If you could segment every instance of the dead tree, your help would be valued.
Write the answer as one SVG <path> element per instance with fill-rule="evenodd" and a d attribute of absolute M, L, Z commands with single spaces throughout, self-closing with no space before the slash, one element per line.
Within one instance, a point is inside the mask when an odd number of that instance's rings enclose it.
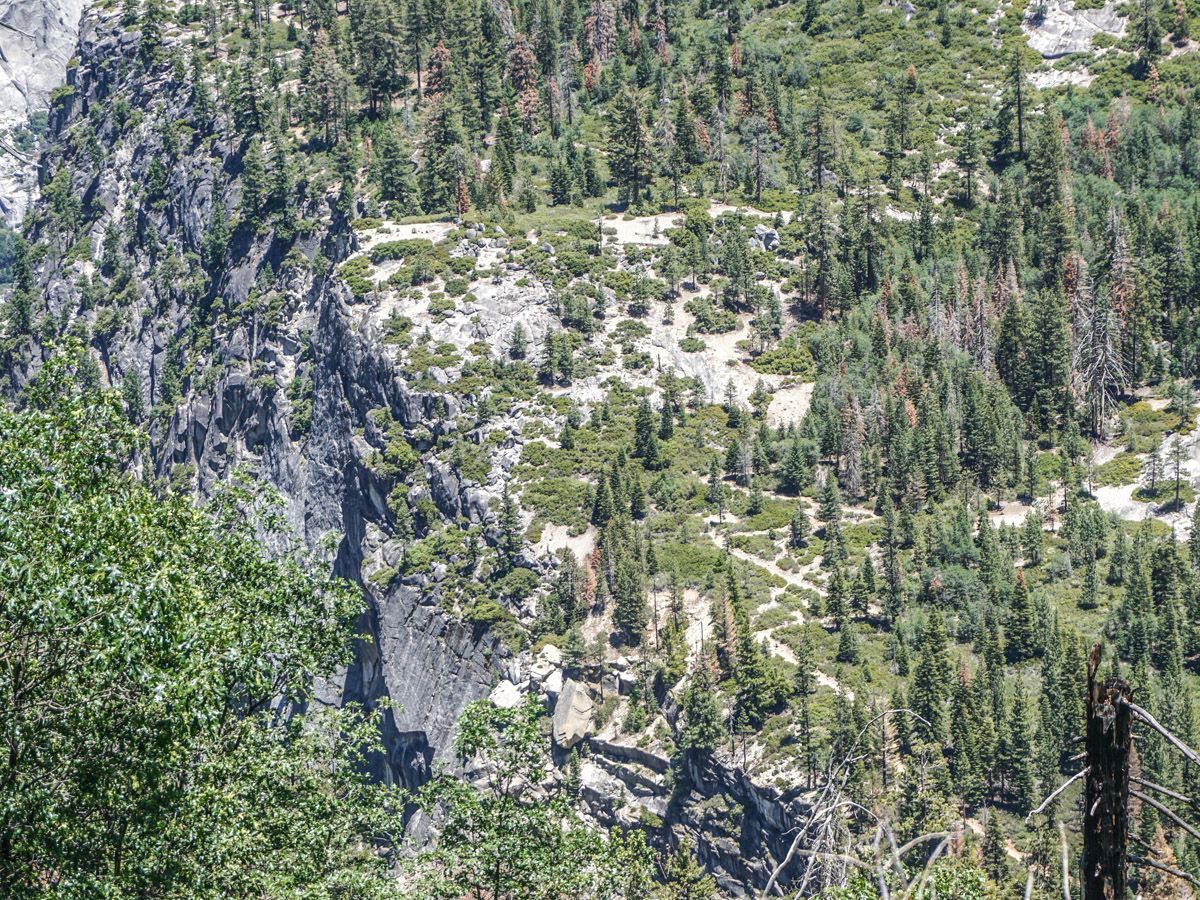
<path fill-rule="evenodd" d="M 1125 680 L 1116 677 L 1099 684 L 1097 676 L 1101 653 L 1100 644 L 1093 646 L 1089 660 L 1086 735 L 1086 781 L 1084 807 L 1083 900 L 1125 900 L 1127 893 L 1127 840 L 1129 820 L 1129 767 L 1131 747 L 1131 688 Z"/>

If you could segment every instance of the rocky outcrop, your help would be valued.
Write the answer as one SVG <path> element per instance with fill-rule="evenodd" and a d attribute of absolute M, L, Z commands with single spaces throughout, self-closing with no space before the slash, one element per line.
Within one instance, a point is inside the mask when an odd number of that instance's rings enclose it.
<path fill-rule="evenodd" d="M 370 459 L 387 441 L 372 415 L 382 411 L 419 446 L 454 431 L 465 401 L 456 396 L 415 390 L 374 333 L 355 316 L 353 296 L 331 269 L 350 252 L 354 235 L 329 195 L 302 196 L 298 212 L 310 225 L 299 238 L 283 237 L 273 229 L 233 228 L 224 260 L 202 271 L 203 241 L 219 204 L 235 219 L 244 144 L 223 120 L 199 123 L 192 112 L 192 87 L 166 64 L 142 75 L 133 63 L 139 37 L 122 27 L 119 11 L 94 8 L 83 16 L 70 94 L 51 113 L 44 171 L 67 170 L 83 225 L 64 226 L 39 205 L 30 236 L 57 248 L 38 266 L 48 317 L 92 336 L 104 382 L 116 386 L 133 380 L 151 414 L 149 464 L 160 478 L 207 495 L 240 473 L 277 491 L 296 536 L 340 575 L 360 584 L 366 600 L 355 661 L 337 680 L 318 686 L 322 702 L 384 705 L 383 752 L 374 762 L 379 778 L 417 788 L 440 760 L 448 760 L 455 722 L 466 704 L 488 694 L 506 650 L 487 630 L 457 620 L 447 612 L 437 578 L 421 572 L 370 581 L 366 574 L 399 563 L 388 496 L 395 478 L 373 472 Z M 431 496 L 440 515 L 483 522 L 491 516 L 486 497 L 479 498 L 449 466 L 427 460 L 413 495 Z M 98 272 L 104 235 L 110 227 L 130 236 L 122 251 L 132 289 L 119 309 L 84 302 L 83 294 Z M 8 374 L 18 385 L 31 376 L 43 351 L 31 343 L 27 361 Z M 166 167 L 161 197 L 146 197 L 145 187 L 154 163 Z M 176 122 L 195 123 L 181 143 L 166 148 L 163 134 Z M 132 124 L 113 115 L 117 97 L 145 114 Z M 63 250 L 84 238 L 92 258 L 68 261 Z M 72 139 L 86 133 L 99 153 L 79 152 Z M 164 396 L 167 378 L 174 378 L 178 395 Z M 204 340 L 183 346 L 197 332 Z M 179 267 L 160 278 L 163 266 Z"/>
<path fill-rule="evenodd" d="M 785 793 L 771 787 L 758 785 L 740 768 L 720 764 L 715 758 L 685 754 L 674 760 L 639 747 L 593 737 L 587 741 L 588 754 L 582 768 L 581 798 L 592 816 L 604 824 L 648 828 L 654 843 L 675 848 L 684 836 L 692 843 L 703 866 L 715 876 L 721 896 L 735 897 L 757 896 L 777 863 L 786 856 L 795 828 L 804 821 L 811 808 L 798 789 Z M 781 872 L 781 885 L 799 877 L 806 860 L 798 857 Z"/>
<path fill-rule="evenodd" d="M 554 708 L 552 733 L 555 744 L 561 749 L 569 750 L 581 741 L 591 730 L 595 706 L 586 685 L 572 679 L 566 679 Z"/>
<path fill-rule="evenodd" d="M 1076 53 L 1090 53 L 1093 49 L 1093 37 L 1102 33 L 1118 39 L 1124 34 L 1128 21 L 1117 0 L 1109 0 L 1102 8 L 1081 10 L 1075 9 L 1074 0 L 1047 0 L 1044 11 L 1036 18 L 1026 19 L 1024 26 L 1029 45 L 1048 60 Z"/>
<path fill-rule="evenodd" d="M 75 51 L 81 17 L 86 0 L 10 0 L 0 13 L 0 223 L 17 226 L 37 194 L 36 150 L 33 144 L 33 132 L 26 131 L 31 115 L 46 112 L 52 91 L 64 82 L 68 63 Z"/>
<path fill-rule="evenodd" d="M 521 454 L 531 401 L 518 399 L 493 415 L 487 442 L 489 470 L 465 467 L 444 450 L 461 440 L 484 444 L 484 429 L 474 423 L 479 397 L 446 388 L 454 367 L 438 368 L 418 382 L 381 335 L 381 314 L 337 277 L 338 266 L 362 247 L 335 195 L 297 187 L 298 236 L 284 236 L 270 221 L 246 225 L 238 213 L 245 144 L 224 117 L 199 121 L 187 77 L 168 64 L 143 72 L 133 62 L 139 39 L 120 24 L 120 11 L 96 7 L 83 17 L 70 94 L 54 106 L 43 173 L 63 172 L 80 207 L 64 223 L 49 203 L 38 204 L 30 218 L 30 239 L 48 245 L 35 268 L 45 299 L 42 322 L 89 337 L 102 382 L 142 396 L 151 438 L 145 468 L 162 480 L 206 496 L 241 473 L 277 491 L 297 538 L 339 575 L 356 582 L 366 598 L 353 665 L 317 689 L 320 701 L 382 707 L 382 750 L 370 762 L 378 778 L 416 789 L 439 764 L 451 764 L 454 725 L 466 704 L 487 696 L 508 707 L 536 696 L 550 715 L 557 761 L 580 756 L 580 801 L 595 822 L 645 828 L 661 848 L 689 834 L 728 895 L 762 883 L 790 825 L 791 799 L 757 786 L 741 772 L 693 763 L 684 770 L 657 745 L 633 746 L 598 737 L 593 689 L 552 645 L 514 656 L 486 626 L 469 621 L 452 593 L 453 545 L 412 566 L 407 553 L 422 537 L 470 532 L 478 554 L 498 537 L 495 503 Z M 458 348 L 482 341 L 499 354 L 519 320 L 538 338 L 554 321 L 545 287 L 518 285 L 519 276 L 480 287 L 435 338 Z M 488 595 L 478 620 L 497 623 L 506 615 L 531 621 L 552 563 L 526 547 L 511 562 L 533 576 L 506 609 Z M 596 687 L 602 697 L 628 697 L 638 682 L 629 662 L 620 659 Z M 45 351 L 30 337 L 25 358 L 8 373 L 18 386 L 30 377 Z M 715 396 L 727 377 L 698 354 L 684 354 L 693 373 L 714 369 L 704 388 Z M 393 441 L 408 459 L 403 475 L 380 463 Z M 206 237 L 218 219 L 230 223 L 227 240 L 215 251 Z M 104 263 L 105 233 L 120 236 L 119 263 Z M 680 355 L 678 329 L 656 336 Z M 780 238 L 765 226 L 754 239 L 773 246 Z M 676 717 L 670 697 L 663 702 L 668 725 Z M 136 117 L 117 116 L 117 107 L 139 110 Z"/>

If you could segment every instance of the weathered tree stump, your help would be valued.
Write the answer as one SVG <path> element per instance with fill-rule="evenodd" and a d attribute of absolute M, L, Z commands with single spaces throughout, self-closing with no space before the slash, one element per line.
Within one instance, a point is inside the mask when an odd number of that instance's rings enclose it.
<path fill-rule="evenodd" d="M 1114 678 L 1098 684 L 1097 677 L 1101 653 L 1100 644 L 1095 644 L 1089 659 L 1086 736 L 1086 764 L 1088 768 L 1084 801 L 1083 900 L 1127 900 L 1127 850 L 1130 753 L 1132 748 L 1130 709 L 1124 701 L 1131 701 L 1131 688 L 1126 680 Z"/>

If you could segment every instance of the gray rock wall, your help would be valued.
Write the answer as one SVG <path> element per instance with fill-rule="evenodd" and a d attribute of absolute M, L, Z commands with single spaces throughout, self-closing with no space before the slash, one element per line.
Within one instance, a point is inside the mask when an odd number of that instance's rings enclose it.
<path fill-rule="evenodd" d="M 64 83 L 68 63 L 75 51 L 81 16 L 87 0 L 9 0 L 0 7 L 0 221 L 11 226 L 19 224 L 26 210 L 37 194 L 37 166 L 29 161 L 36 153 L 18 155 L 14 153 L 16 141 L 14 131 L 26 124 L 31 113 L 47 109 L 51 91 Z"/>

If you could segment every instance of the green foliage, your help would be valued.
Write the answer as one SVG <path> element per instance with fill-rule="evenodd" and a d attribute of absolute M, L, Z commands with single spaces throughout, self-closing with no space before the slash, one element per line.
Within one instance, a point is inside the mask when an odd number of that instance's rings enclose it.
<path fill-rule="evenodd" d="M 779 345 L 756 356 L 750 362 L 750 366 L 757 372 L 765 374 L 799 376 L 808 379 L 814 372 L 814 364 L 807 346 L 789 334 Z"/>
<path fill-rule="evenodd" d="M 460 719 L 454 748 L 460 759 L 469 762 L 487 760 L 485 783 L 479 789 L 447 773 L 439 773 L 422 789 L 418 802 L 427 813 L 440 813 L 436 848 L 422 854 L 416 864 L 420 897 L 455 898 L 474 895 L 498 898 L 539 897 L 551 900 L 586 897 L 601 897 L 624 900 L 643 897 L 651 885 L 651 857 L 642 832 L 614 830 L 605 834 L 581 822 L 568 793 L 552 789 L 548 797 L 533 793 L 545 774 L 546 743 L 539 725 L 542 709 L 534 696 L 507 711 L 482 700 L 467 706 Z"/>
<path fill-rule="evenodd" d="M 341 895 L 392 896 L 396 892 L 382 857 L 360 850 L 360 841 L 399 833 L 403 797 L 366 779 L 363 763 L 377 725 L 354 711 L 301 714 L 315 674 L 330 673 L 346 660 L 361 601 L 349 586 L 317 575 L 301 555 L 266 556 L 257 538 L 282 524 L 269 500 L 234 487 L 204 507 L 181 495 L 158 496 L 144 483 L 125 474 L 126 459 L 143 446 L 114 395 L 76 392 L 64 353 L 45 366 L 21 413 L 0 410 L 0 568 L 7 588 L 0 599 L 0 690 L 5 695 L 0 726 L 9 739 L 2 775 L 3 877 L 11 896 L 43 896 L 48 884 L 68 893 L 113 896 Z M 281 700 L 292 713 L 281 718 L 273 706 Z"/>

